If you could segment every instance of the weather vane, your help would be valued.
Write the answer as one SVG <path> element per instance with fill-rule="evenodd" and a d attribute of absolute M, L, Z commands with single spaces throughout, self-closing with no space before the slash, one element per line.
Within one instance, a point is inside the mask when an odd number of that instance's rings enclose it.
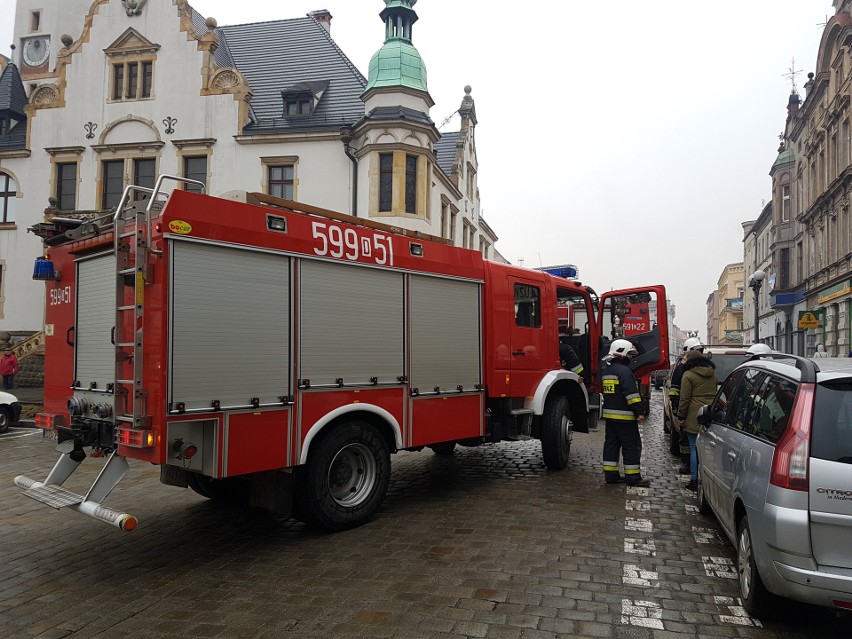
<path fill-rule="evenodd" d="M 795 70 L 795 59 L 793 56 L 791 63 L 791 65 L 787 73 L 783 74 L 782 73 L 782 77 L 786 77 L 790 79 L 792 86 L 793 91 L 796 92 L 796 76 L 803 71 L 799 70 Z"/>

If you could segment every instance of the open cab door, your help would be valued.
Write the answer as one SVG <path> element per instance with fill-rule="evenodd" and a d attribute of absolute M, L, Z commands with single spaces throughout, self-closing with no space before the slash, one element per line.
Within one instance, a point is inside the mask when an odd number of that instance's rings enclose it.
<path fill-rule="evenodd" d="M 669 367 L 669 346 L 666 292 L 664 286 L 659 285 L 640 288 L 611 291 L 599 296 L 596 327 L 599 332 L 597 339 L 592 341 L 597 348 L 596 358 L 598 362 L 609 353 L 609 344 L 616 339 L 627 339 L 634 344 L 639 354 L 631 360 L 630 365 L 637 379 L 655 370 Z"/>

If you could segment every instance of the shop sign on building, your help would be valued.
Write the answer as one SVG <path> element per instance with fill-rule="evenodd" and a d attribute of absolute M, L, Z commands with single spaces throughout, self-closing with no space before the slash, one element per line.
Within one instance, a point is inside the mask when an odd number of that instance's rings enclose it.
<path fill-rule="evenodd" d="M 818 294 L 818 303 L 822 304 L 826 302 L 843 296 L 851 292 L 852 292 L 852 281 L 847 280 L 824 290 Z"/>
<path fill-rule="evenodd" d="M 823 327 L 824 323 L 823 324 L 821 313 L 813 311 L 800 311 L 798 321 L 798 329 L 814 329 Z"/>

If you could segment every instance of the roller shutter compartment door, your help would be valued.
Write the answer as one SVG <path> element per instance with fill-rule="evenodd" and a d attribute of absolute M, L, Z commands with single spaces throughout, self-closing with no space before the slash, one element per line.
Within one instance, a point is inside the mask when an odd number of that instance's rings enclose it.
<path fill-rule="evenodd" d="M 378 383 L 399 383 L 398 379 L 404 372 L 404 276 L 400 273 L 336 263 L 303 260 L 300 267 L 300 378 L 310 380 L 311 386 L 335 385 L 341 377 L 345 386 L 371 384 L 371 378 L 376 378 Z"/>
<path fill-rule="evenodd" d="M 171 272 L 172 276 L 171 386 L 170 403 L 183 402 L 187 410 L 210 407 L 213 400 L 219 400 L 222 408 L 248 406 L 253 398 L 259 398 L 261 404 L 280 403 L 280 396 L 290 395 L 290 259 L 279 255 L 172 240 Z"/>
<path fill-rule="evenodd" d="M 76 374 L 75 378 L 83 389 L 89 389 L 94 382 L 98 390 L 105 390 L 107 384 L 113 383 L 115 378 L 115 348 L 111 341 L 112 329 L 115 322 L 116 288 L 116 277 L 114 254 L 110 254 L 95 258 L 79 261 L 77 269 L 77 318 L 75 328 L 76 358 Z"/>
<path fill-rule="evenodd" d="M 411 387 L 418 389 L 421 394 L 432 392 L 437 387 L 443 392 L 457 392 L 460 385 L 464 391 L 474 391 L 481 382 L 481 340 L 480 285 L 476 283 L 415 275 L 410 277 L 411 339 Z"/>

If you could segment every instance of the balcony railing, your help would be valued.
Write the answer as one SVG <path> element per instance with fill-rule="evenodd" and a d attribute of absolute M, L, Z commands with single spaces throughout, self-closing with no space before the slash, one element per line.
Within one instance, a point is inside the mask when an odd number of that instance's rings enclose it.
<path fill-rule="evenodd" d="M 725 330 L 725 340 L 730 342 L 743 343 L 743 330 Z"/>

